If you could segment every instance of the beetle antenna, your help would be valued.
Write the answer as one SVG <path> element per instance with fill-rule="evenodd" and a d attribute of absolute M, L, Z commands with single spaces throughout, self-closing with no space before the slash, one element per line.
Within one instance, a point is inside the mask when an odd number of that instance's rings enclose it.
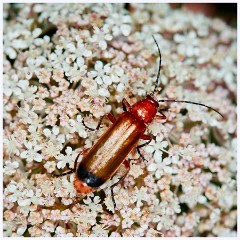
<path fill-rule="evenodd" d="M 158 71 L 156 80 L 155 85 L 155 87 L 153 93 L 157 92 L 156 91 L 156 89 L 159 83 L 160 74 L 161 66 L 161 52 L 158 44 L 154 36 L 152 35 L 153 38 L 157 46 L 159 54 L 160 59 Z"/>
<path fill-rule="evenodd" d="M 208 108 L 216 112 L 220 115 L 221 115 L 223 119 L 225 117 L 219 112 L 215 109 L 209 106 L 199 103 L 189 101 L 179 100 L 158 100 L 158 102 L 177 102 L 184 103 L 188 103 L 201 106 Z"/>

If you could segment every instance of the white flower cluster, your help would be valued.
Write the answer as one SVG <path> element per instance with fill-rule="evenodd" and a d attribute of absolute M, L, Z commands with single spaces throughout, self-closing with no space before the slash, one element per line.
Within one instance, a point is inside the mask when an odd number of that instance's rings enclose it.
<path fill-rule="evenodd" d="M 225 236 L 236 236 L 237 207 L 236 176 L 237 127 L 236 112 L 237 55 L 236 30 L 218 19 L 212 19 L 180 9 L 172 9 L 168 4 L 110 4 L 106 3 L 10 4 L 4 5 L 3 62 L 3 107 L 4 131 L 3 148 L 4 219 L 3 228 L 5 237 L 108 237 L 134 237 Z M 150 144 L 140 150 L 148 162 L 142 162 L 136 151 L 129 153 L 131 168 L 125 180 L 113 189 L 117 208 L 113 208 L 110 186 L 117 182 L 123 172 L 121 167 L 114 178 L 109 180 L 95 193 L 77 196 L 74 187 L 74 175 L 57 178 L 56 175 L 74 167 L 74 161 L 79 152 L 91 147 L 111 124 L 104 120 L 99 131 L 91 132 L 84 126 L 83 120 L 89 128 L 95 128 L 100 117 L 111 111 L 117 118 L 122 112 L 121 102 L 125 97 L 131 105 L 153 91 L 159 63 L 159 54 L 152 35 L 155 37 L 161 49 L 162 57 L 161 75 L 156 94 L 157 99 L 174 99 L 200 102 L 220 111 L 225 116 L 224 120 L 215 112 L 199 106 L 179 103 L 161 104 L 158 115 L 165 113 L 166 120 L 155 119 L 148 127 L 147 133 L 153 138 Z"/>

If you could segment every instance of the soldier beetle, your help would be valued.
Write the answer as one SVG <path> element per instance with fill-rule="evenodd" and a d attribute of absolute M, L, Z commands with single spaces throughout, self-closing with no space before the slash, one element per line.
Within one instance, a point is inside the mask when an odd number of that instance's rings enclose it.
<path fill-rule="evenodd" d="M 114 207 L 116 207 L 113 194 L 113 187 L 121 181 L 127 174 L 130 168 L 129 161 L 126 159 L 129 153 L 136 147 L 139 155 L 144 161 L 144 158 L 139 149 L 150 143 L 152 138 L 148 135 L 144 134 L 148 124 L 152 122 L 154 118 L 166 119 L 166 117 L 160 109 L 158 112 L 159 102 L 174 102 L 194 104 L 208 108 L 218 113 L 223 117 L 223 115 L 213 108 L 203 104 L 189 101 L 179 100 L 157 100 L 154 96 L 159 82 L 161 66 L 161 52 L 156 40 L 153 35 L 153 37 L 158 49 L 160 60 L 154 91 L 150 94 L 146 96 L 146 98 L 137 102 L 131 106 L 124 98 L 122 102 L 124 112 L 117 119 L 112 115 L 110 113 L 103 116 L 100 120 L 96 129 L 88 128 L 83 121 L 83 125 L 90 130 L 98 130 L 104 117 L 106 116 L 113 124 L 111 126 L 90 149 L 79 153 L 75 160 L 74 169 L 57 176 L 63 176 L 68 174 L 75 173 L 74 186 L 77 193 L 87 194 L 94 191 L 111 178 L 116 173 L 122 162 L 128 171 L 111 187 Z M 145 143 L 137 146 L 137 144 L 140 139 L 148 141 Z M 77 163 L 79 156 L 84 152 L 82 161 L 78 164 Z"/>

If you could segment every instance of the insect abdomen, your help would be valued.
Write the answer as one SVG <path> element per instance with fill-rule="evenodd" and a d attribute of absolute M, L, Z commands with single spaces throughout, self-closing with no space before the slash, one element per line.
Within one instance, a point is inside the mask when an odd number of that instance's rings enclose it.
<path fill-rule="evenodd" d="M 80 165 L 77 170 L 77 175 L 78 179 L 86 183 L 89 187 L 94 188 L 96 188 L 102 185 L 104 182 L 103 180 L 96 176 L 92 173 L 87 170 L 86 169 L 83 164 L 80 164 Z"/>

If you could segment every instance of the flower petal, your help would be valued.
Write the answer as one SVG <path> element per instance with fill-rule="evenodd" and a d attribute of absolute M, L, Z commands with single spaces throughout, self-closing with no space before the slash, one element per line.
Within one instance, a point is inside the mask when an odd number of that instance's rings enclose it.
<path fill-rule="evenodd" d="M 22 158 L 27 158 L 29 155 L 28 151 L 25 151 L 21 153 L 20 156 Z"/>
<path fill-rule="evenodd" d="M 147 171 L 155 171 L 157 169 L 157 165 L 155 163 L 151 163 L 153 164 L 148 165 L 147 169 L 149 170 Z"/>
<path fill-rule="evenodd" d="M 34 158 L 35 161 L 37 162 L 41 162 L 42 160 L 42 155 L 38 153 L 37 153 Z"/>

